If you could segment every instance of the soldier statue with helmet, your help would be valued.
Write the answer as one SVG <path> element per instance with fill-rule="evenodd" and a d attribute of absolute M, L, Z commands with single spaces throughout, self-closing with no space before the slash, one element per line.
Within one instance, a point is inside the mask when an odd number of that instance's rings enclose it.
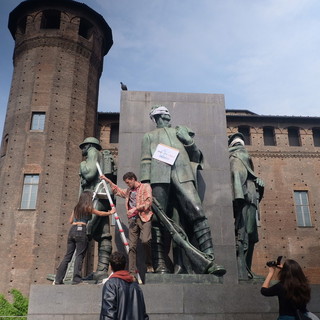
<path fill-rule="evenodd" d="M 196 188 L 196 172 L 202 165 L 203 157 L 202 153 L 195 144 L 193 131 L 185 126 L 171 127 L 171 116 L 166 106 L 154 105 L 149 115 L 156 125 L 155 129 L 145 134 L 142 141 L 140 171 L 142 182 L 151 184 L 155 214 L 152 220 L 152 240 L 153 260 L 156 273 L 194 273 L 209 273 L 218 276 L 224 275 L 226 271 L 224 267 L 215 262 L 211 232 L 199 194 Z M 165 147 L 164 154 L 174 149 L 178 152 L 173 164 L 155 158 L 156 151 L 159 145 Z M 166 245 L 166 235 L 168 231 L 178 245 L 173 248 L 173 269 L 170 265 L 168 257 L 168 249 Z M 192 237 L 198 247 L 194 248 L 191 244 Z M 200 266 L 198 261 L 203 258 L 204 263 Z M 190 268 L 186 268 L 187 264 L 186 261 L 190 262 Z M 183 259 L 184 254 L 188 256 L 188 260 Z M 184 248 L 183 252 L 178 248 Z"/>
<path fill-rule="evenodd" d="M 245 146 L 243 133 L 237 132 L 228 137 L 229 156 L 230 162 L 231 176 L 233 196 L 233 207 L 235 223 L 236 250 L 237 254 L 238 273 L 239 279 L 246 280 L 257 277 L 251 270 L 254 249 L 255 243 L 259 242 L 258 235 L 257 219 L 259 216 L 259 203 L 263 197 L 264 189 L 264 181 L 254 172 L 254 168 L 252 160 Z"/>
<path fill-rule="evenodd" d="M 100 181 L 99 174 L 96 164 L 98 162 L 105 175 L 112 179 L 114 175 L 115 171 L 114 159 L 110 151 L 108 150 L 101 151 L 102 148 L 98 139 L 94 137 L 87 137 L 79 146 L 82 151 L 82 155 L 86 159 L 80 163 L 80 170 L 79 174 L 81 179 L 81 183 L 80 192 L 87 191 L 85 190 L 95 191 L 96 188 Z M 112 247 L 109 218 L 100 216 L 92 215 L 92 219 L 88 222 L 87 229 L 88 237 L 93 239 L 98 242 L 98 262 L 96 271 L 94 272 L 85 279 L 89 280 L 99 280 L 106 277 L 107 275 L 109 264 L 109 257 L 112 251 Z M 108 199 L 99 199 L 96 203 L 96 209 L 98 210 L 105 211 L 110 210 L 110 205 Z"/>

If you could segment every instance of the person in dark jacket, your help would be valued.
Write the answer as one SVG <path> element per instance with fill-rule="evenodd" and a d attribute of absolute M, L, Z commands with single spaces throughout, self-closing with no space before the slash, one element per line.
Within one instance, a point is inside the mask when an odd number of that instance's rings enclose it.
<path fill-rule="evenodd" d="M 301 267 L 295 260 L 287 259 L 284 264 L 270 266 L 268 274 L 261 288 L 261 294 L 265 296 L 277 296 L 279 303 L 279 315 L 278 320 L 295 320 L 297 309 L 303 314 L 307 315 L 306 305 L 310 301 L 311 291 L 308 280 L 303 272 Z M 278 276 L 279 282 L 270 287 L 271 280 L 275 272 L 276 268 L 280 269 Z"/>
<path fill-rule="evenodd" d="M 115 252 L 111 254 L 109 262 L 113 272 L 109 278 L 104 284 L 102 294 L 102 303 L 101 307 L 100 320 L 105 320 L 109 319 L 118 320 L 149 320 L 149 316 L 147 315 L 146 310 L 143 293 L 137 282 L 134 281 L 134 278 L 128 271 L 124 270 L 126 265 L 126 258 L 121 252 Z"/>

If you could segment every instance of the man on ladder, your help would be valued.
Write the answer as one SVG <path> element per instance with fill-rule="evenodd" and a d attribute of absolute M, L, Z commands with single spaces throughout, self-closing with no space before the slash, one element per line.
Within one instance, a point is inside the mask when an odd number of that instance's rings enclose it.
<path fill-rule="evenodd" d="M 153 213 L 151 210 L 152 202 L 152 195 L 151 186 L 148 184 L 142 183 L 138 181 L 136 175 L 132 172 L 128 172 L 123 176 L 123 180 L 129 188 L 125 189 L 121 189 L 109 179 L 103 175 L 99 178 L 108 182 L 114 195 L 125 198 L 126 202 L 127 215 L 129 223 L 129 272 L 136 277 L 136 252 L 138 239 L 140 238 L 145 251 L 146 272 L 153 272 L 151 252 L 151 220 Z"/>

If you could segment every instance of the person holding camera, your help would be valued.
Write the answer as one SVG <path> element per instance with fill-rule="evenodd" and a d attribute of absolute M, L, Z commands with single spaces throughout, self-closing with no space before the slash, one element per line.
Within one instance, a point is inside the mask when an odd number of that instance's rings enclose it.
<path fill-rule="evenodd" d="M 279 315 L 278 320 L 291 320 L 300 319 L 300 317 L 296 318 L 299 311 L 301 312 L 301 319 L 308 319 L 309 318 L 302 318 L 304 316 L 309 316 L 306 307 L 307 303 L 310 301 L 311 295 L 311 291 L 308 280 L 302 270 L 301 266 L 294 260 L 288 259 L 282 264 L 280 263 L 281 257 L 279 257 L 277 261 L 269 261 L 267 264 L 269 272 L 261 288 L 261 294 L 265 296 L 278 296 L 279 306 Z M 278 278 L 279 282 L 270 287 L 270 283 L 274 275 L 277 268 L 279 269 Z"/>

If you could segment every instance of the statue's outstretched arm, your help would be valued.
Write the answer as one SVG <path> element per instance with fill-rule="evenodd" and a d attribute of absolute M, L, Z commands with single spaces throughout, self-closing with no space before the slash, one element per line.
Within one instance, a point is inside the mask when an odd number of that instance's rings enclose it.
<path fill-rule="evenodd" d="M 151 143 L 150 138 L 148 134 L 145 134 L 142 141 L 141 150 L 140 174 L 141 181 L 144 182 L 150 182 L 151 172 L 151 163 L 152 159 L 151 148 Z"/>
<path fill-rule="evenodd" d="M 197 163 L 202 164 L 203 160 L 203 156 L 201 151 L 200 150 L 196 145 L 193 138 L 195 135 L 188 127 L 184 126 L 177 126 L 176 129 L 176 133 L 177 137 L 183 144 L 189 156 L 190 161 L 193 162 Z"/>

